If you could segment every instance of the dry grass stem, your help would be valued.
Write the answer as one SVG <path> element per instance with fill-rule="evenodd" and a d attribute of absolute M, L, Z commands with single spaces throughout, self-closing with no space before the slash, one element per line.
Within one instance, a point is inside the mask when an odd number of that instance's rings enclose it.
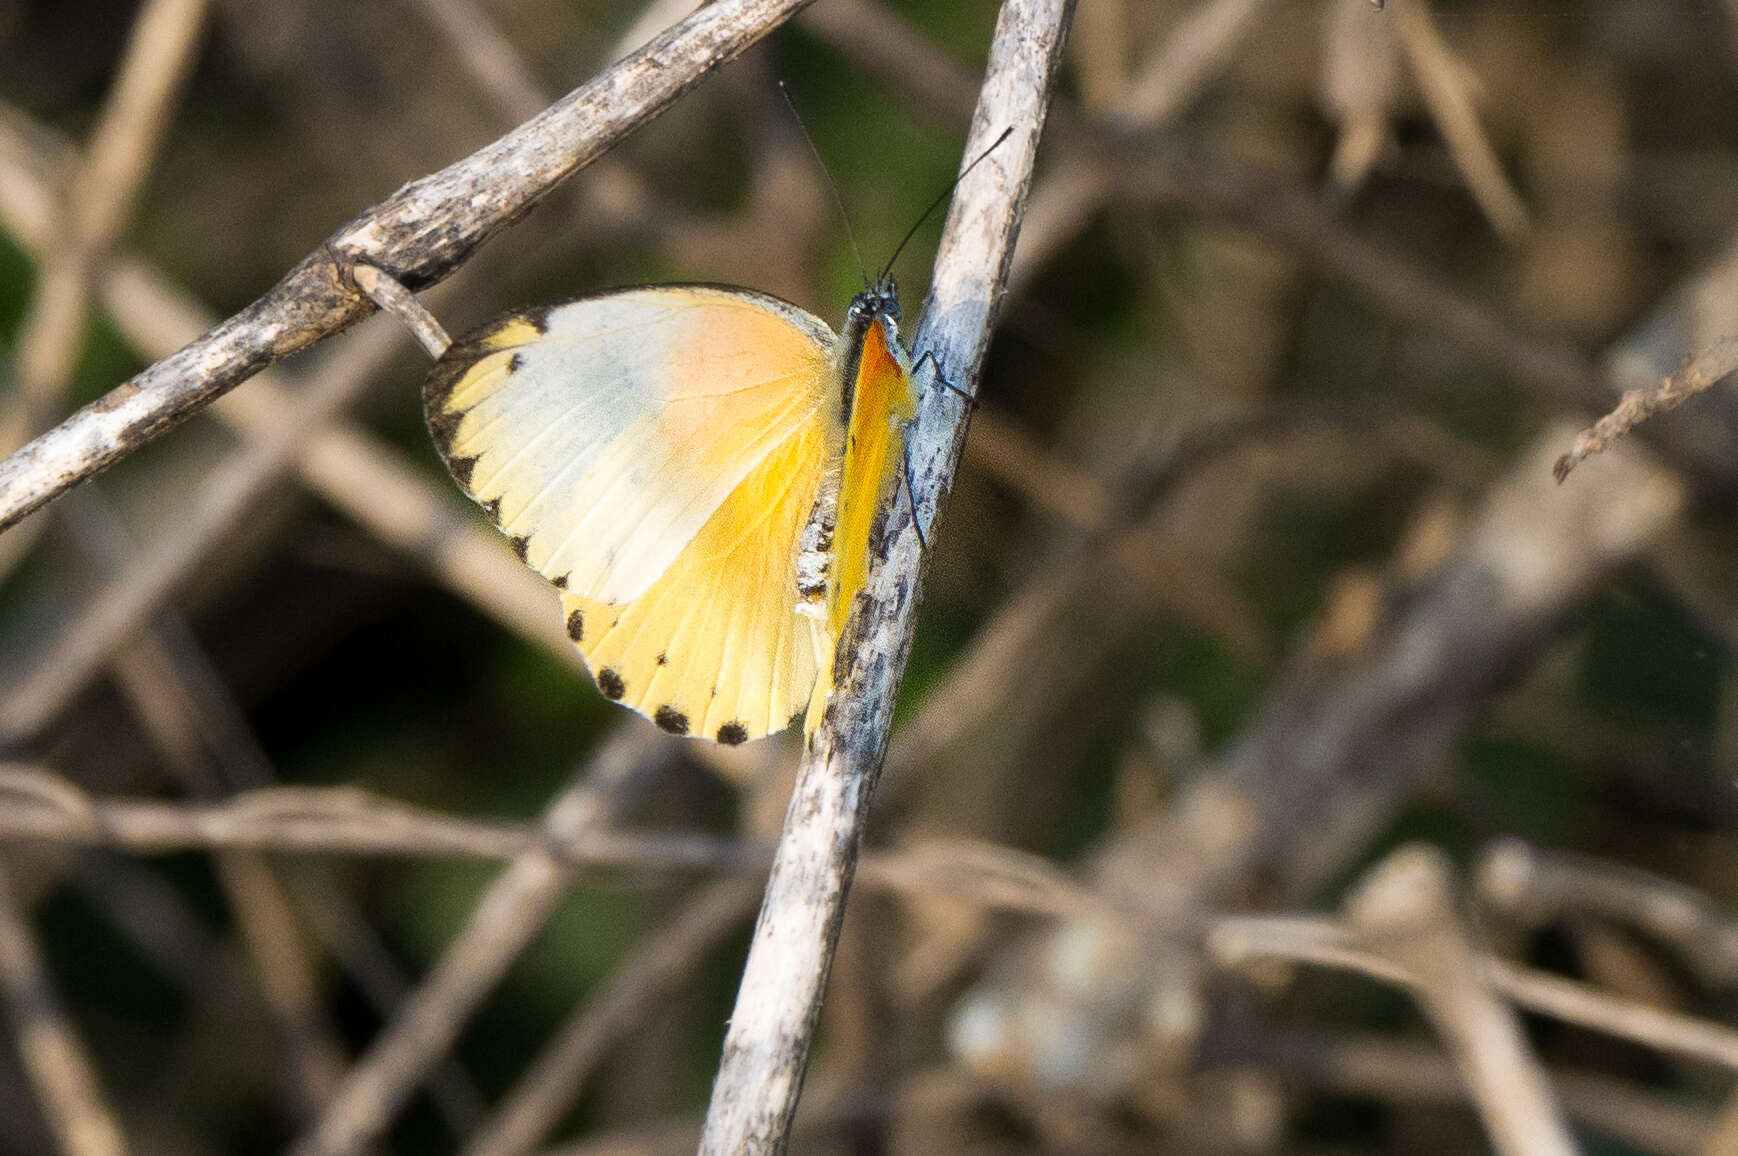
<path fill-rule="evenodd" d="M 292 1156 L 345 1156 L 372 1147 L 410 1096 L 449 1049 L 458 1032 L 548 918 L 574 878 L 578 867 L 570 858 L 540 846 L 515 857 L 483 897 L 435 969 L 408 998 L 399 1013 L 353 1067 L 314 1128 L 291 1148 Z M 541 824 L 544 835 L 558 846 L 576 841 L 609 824 L 632 790 L 670 757 L 670 743 L 637 727 L 623 729 L 547 808 Z"/>
<path fill-rule="evenodd" d="M 1410 974 L 1414 993 L 1430 1016 L 1468 1084 L 1496 1149 L 1507 1156 L 1569 1156 L 1579 1150 L 1562 1116 L 1548 1078 L 1530 1050 L 1517 1016 L 1492 990 L 1456 912 L 1451 870 L 1444 856 L 1432 848 L 1402 848 L 1363 879 L 1346 904 L 1346 918 L 1359 940 Z"/>
<path fill-rule="evenodd" d="M 1396 0 L 1389 16 L 1403 51 L 1407 56 L 1432 113 L 1475 201 L 1499 233 L 1512 241 L 1529 228 L 1529 213 L 1502 169 L 1495 150 L 1481 124 L 1469 82 L 1470 74 L 1447 46 L 1427 0 Z"/>
<path fill-rule="evenodd" d="M 1708 389 L 1738 368 L 1738 337 L 1727 337 L 1689 359 L 1682 368 L 1649 388 L 1625 390 L 1617 407 L 1592 426 L 1577 435 L 1569 451 L 1558 458 L 1553 467 L 1553 476 L 1561 483 L 1577 465 L 1591 456 L 1603 452 L 1611 442 L 1627 434 L 1653 415 L 1674 409 L 1696 394 Z"/>
<path fill-rule="evenodd" d="M 1202 0 L 1180 18 L 1161 47 L 1141 66 L 1107 115 L 1110 122 L 1123 130 L 1146 129 L 1168 122 L 1216 75 L 1226 68 L 1245 34 L 1258 22 L 1273 0 Z"/>
<path fill-rule="evenodd" d="M 1385 1037 L 1292 1035 L 1277 1029 L 1265 1043 L 1259 1042 L 1248 1052 L 1233 1046 L 1232 1056 L 1271 1064 L 1288 1082 L 1389 1105 L 1466 1103 L 1467 1092 L 1456 1068 L 1440 1050 L 1424 1044 L 1394 1041 Z M 1648 1151 L 1694 1156 L 1709 1133 L 1710 1119 L 1705 1110 L 1667 1097 L 1638 1092 L 1628 1081 L 1584 1070 L 1553 1068 L 1550 1075 L 1567 1112 L 1579 1122 Z"/>
<path fill-rule="evenodd" d="M 1473 967 L 1495 991 L 1525 1010 L 1633 1042 L 1666 1054 L 1738 1071 L 1738 1030 L 1612 996 L 1582 984 L 1489 956 L 1480 956 Z M 1358 932 L 1339 923 L 1308 917 L 1223 917 L 1214 921 L 1208 943 L 1214 957 L 1226 966 L 1237 966 L 1256 958 L 1282 959 L 1355 972 L 1388 984 L 1413 988 L 1421 982 L 1412 966 L 1371 949 Z"/>
<path fill-rule="evenodd" d="M 165 803 L 120 801 L 92 797 L 58 775 L 18 764 L 0 764 L 0 839 L 52 841 L 153 855 L 199 848 L 380 856 L 427 856 L 508 860 L 537 851 L 586 866 L 663 866 L 669 868 L 751 868 L 765 864 L 765 852 L 734 841 L 694 835 L 596 831 L 576 840 L 556 841 L 535 825 L 452 818 L 351 788 L 271 788 L 241 793 L 221 803 Z"/>
<path fill-rule="evenodd" d="M 1343 196 L 1363 186 L 1391 135 L 1390 120 L 1397 102 L 1400 74 L 1397 44 L 1391 23 L 1372 14 L 1368 0 L 1330 0 L 1330 14 L 1325 22 L 1321 102 L 1325 112 L 1335 120 L 1339 130 L 1329 171 L 1336 190 Z"/>
<path fill-rule="evenodd" d="M 464 1147 L 463 1156 L 524 1156 L 537 1148 L 571 1108 L 580 1091 L 611 1045 L 636 1029 L 650 1008 L 682 982 L 719 940 L 751 917 L 760 896 L 761 881 L 756 878 L 722 880 L 701 889 L 660 927 L 630 952 L 599 992 L 574 1013 L 539 1054 L 482 1130 Z"/>
<path fill-rule="evenodd" d="M 136 634 L 158 605 L 194 572 L 270 488 L 311 437 L 364 390 L 403 340 L 400 330 L 391 326 L 376 326 L 360 334 L 334 357 L 298 402 L 298 420 L 264 432 L 227 458 L 213 473 L 176 526 L 140 551 L 87 603 L 87 608 L 26 675 L 0 696 L 0 745 L 19 742 L 40 730 L 93 678 L 116 648 Z"/>
<path fill-rule="evenodd" d="M 22 910 L 8 868 L 0 867 L 0 992 L 9 1013 L 23 1065 L 63 1156 L 124 1156 L 128 1149 L 119 1125 L 105 1102 L 93 1064 L 50 982 L 39 947 Z"/>
<path fill-rule="evenodd" d="M 1566 916 L 1588 915 L 1643 931 L 1676 951 L 1708 982 L 1720 985 L 1738 984 L 1738 923 L 1707 896 L 1653 874 L 1583 857 L 1547 852 L 1517 840 L 1503 840 L 1484 851 L 1476 871 L 1479 898 L 1492 908 L 1535 925 Z"/>
<path fill-rule="evenodd" d="M 473 0 L 404 0 L 405 6 L 426 19 L 482 93 L 496 105 L 507 122 L 516 124 L 531 118 L 552 102 L 537 82 L 528 64 L 496 23 L 486 6 Z"/>
<path fill-rule="evenodd" d="M 439 358 L 451 343 L 451 339 L 437 319 L 397 280 L 371 265 L 359 264 L 350 268 L 350 275 L 357 285 L 381 310 L 394 316 L 418 342 L 431 358 Z"/>
<path fill-rule="evenodd" d="M 13 433 L 53 417 L 73 372 L 84 337 L 90 277 L 97 263 L 119 239 L 169 123 L 175 101 L 191 66 L 209 0 L 150 0 L 136 17 L 116 80 L 81 162 L 69 176 L 54 233 L 54 243 L 45 260 L 18 340 L 19 412 L 25 419 Z M 9 453 L 20 439 L 2 443 Z"/>

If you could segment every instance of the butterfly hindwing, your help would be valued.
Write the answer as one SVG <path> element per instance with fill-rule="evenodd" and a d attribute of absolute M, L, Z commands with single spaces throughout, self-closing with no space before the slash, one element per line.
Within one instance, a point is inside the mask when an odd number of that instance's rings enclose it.
<path fill-rule="evenodd" d="M 794 543 L 813 505 L 824 457 L 818 421 L 767 457 L 714 514 L 685 551 L 649 590 L 628 605 L 613 605 L 565 593 L 562 602 L 569 630 L 605 694 L 647 715 L 665 730 L 737 743 L 783 729 L 810 699 L 822 644 L 821 624 L 797 613 L 793 572 Z"/>

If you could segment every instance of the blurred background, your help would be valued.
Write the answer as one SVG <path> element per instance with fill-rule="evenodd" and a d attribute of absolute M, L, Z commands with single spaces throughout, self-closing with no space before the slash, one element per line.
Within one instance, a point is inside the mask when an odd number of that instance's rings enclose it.
<path fill-rule="evenodd" d="M 938 534 L 870 843 L 833 974 L 793 1148 L 806 1152 L 1482 1152 L 1503 1105 L 1474 1101 L 1453 1025 L 1486 999 L 1586 1152 L 1738 1153 L 1738 693 L 1729 658 L 1738 634 L 1738 401 L 1721 385 L 1555 484 L 1550 464 L 1601 411 L 1738 332 L 1738 3 L 1726 0 L 1239 0 L 1081 0 L 964 462 Z M 775 839 L 798 750 L 794 734 L 728 752 L 664 739 L 599 696 L 563 638 L 556 600 L 445 478 L 419 414 L 426 355 L 379 317 L 260 378 L 0 538 L 0 969 L 10 1042 L 0 1049 L 0 1154 L 338 1152 L 578 1153 L 691 1151 L 758 897 L 753 848 Z M 351 216 L 502 134 L 693 9 L 661 0 L 0 0 L 0 436 L 7 451 L 256 298 Z M 504 309 L 645 281 L 724 281 L 770 291 L 836 321 L 862 277 L 841 220 L 776 84 L 788 85 L 873 270 L 954 174 L 998 7 L 990 0 L 820 0 L 496 237 L 425 302 L 455 336 Z M 924 223 L 894 268 L 915 321 L 941 217 Z M 538 825 L 562 840 L 625 832 L 611 852 L 551 858 L 526 841 Z M 251 810 L 221 810 L 225 795 L 281 787 Z M 1570 980 L 1579 1011 L 1550 1003 L 1547 979 Z M 296 816 L 329 833 L 293 847 Z"/>

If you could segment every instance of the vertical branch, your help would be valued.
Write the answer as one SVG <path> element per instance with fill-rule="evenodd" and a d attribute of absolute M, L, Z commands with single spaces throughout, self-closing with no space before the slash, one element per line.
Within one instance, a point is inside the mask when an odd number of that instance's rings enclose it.
<path fill-rule="evenodd" d="M 937 372 L 959 388 L 973 390 L 989 343 L 1072 5 L 1068 0 L 1008 0 L 1000 14 L 966 154 L 974 157 L 1009 129 L 1008 139 L 961 181 L 948 216 L 931 284 L 931 302 L 914 343 L 932 372 L 920 375 L 924 396 L 907 436 L 913 500 L 895 505 L 885 525 L 885 560 L 875 567 L 839 645 L 834 694 L 802 760 L 716 1079 L 699 1150 L 709 1154 L 778 1153 L 784 1149 L 876 777 L 885 754 L 895 698 L 914 628 L 922 561 L 918 525 L 930 523 L 952 480 L 964 442 L 970 407 L 935 380 Z"/>
<path fill-rule="evenodd" d="M 14 1024 L 24 1065 L 63 1156 L 125 1156 L 127 1148 L 119 1128 L 102 1097 L 95 1071 L 71 1023 L 51 988 L 41 955 L 13 889 L 8 871 L 0 866 L 0 985 Z"/>

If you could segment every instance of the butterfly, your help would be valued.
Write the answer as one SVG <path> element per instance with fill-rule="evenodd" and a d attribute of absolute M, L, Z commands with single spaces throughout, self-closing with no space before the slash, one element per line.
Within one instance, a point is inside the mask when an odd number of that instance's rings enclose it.
<path fill-rule="evenodd" d="M 567 631 L 604 695 L 645 715 L 666 731 L 736 744 L 784 729 L 806 707 L 812 731 L 830 685 L 833 653 L 853 601 L 866 582 L 873 520 L 897 487 L 905 427 L 917 409 L 911 363 L 898 342 L 899 305 L 892 281 L 884 276 L 852 300 L 841 334 L 793 304 L 744 288 L 691 284 L 622 289 L 505 314 L 452 344 L 436 363 L 423 390 L 425 417 L 437 448 L 459 486 L 486 510 L 523 560 L 558 588 Z"/>

